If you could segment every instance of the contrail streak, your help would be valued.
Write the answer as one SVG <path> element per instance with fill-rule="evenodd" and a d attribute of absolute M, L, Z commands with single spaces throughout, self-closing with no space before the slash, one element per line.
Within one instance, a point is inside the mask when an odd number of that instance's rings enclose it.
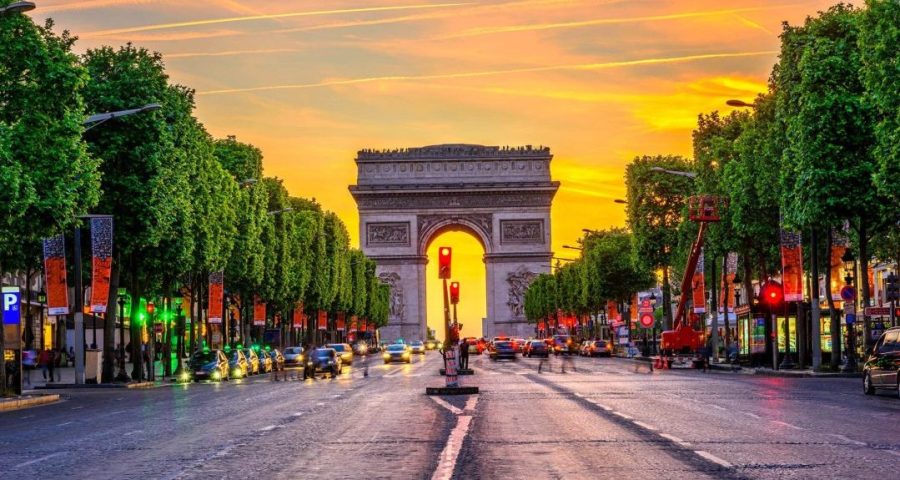
<path fill-rule="evenodd" d="M 164 59 L 182 58 L 205 57 L 231 56 L 249 54 L 287 53 L 293 53 L 305 51 L 308 49 L 288 48 L 280 48 L 276 49 L 241 50 L 220 51 L 214 52 L 189 52 L 164 54 Z"/>
<path fill-rule="evenodd" d="M 254 21 L 296 17 L 332 15 L 351 13 L 374 12 L 405 10 L 442 8 L 471 5 L 471 3 L 443 3 L 439 4 L 405 5 L 399 6 L 368 7 L 344 9 L 297 12 L 222 18 L 140 26 L 91 32 L 82 35 L 83 37 L 94 36 L 100 36 L 157 30 L 180 28 L 195 26 Z"/>
<path fill-rule="evenodd" d="M 329 80 L 313 83 L 262 86 L 254 87 L 213 90 L 198 93 L 198 95 L 209 95 L 280 90 L 305 89 L 371 83 L 385 81 L 405 81 L 470 78 L 512 74 L 554 71 L 585 70 L 598 70 L 634 66 L 677 63 L 712 59 L 746 57 L 778 54 L 775 50 L 763 51 L 702 54 L 686 56 L 655 58 L 609 62 L 532 67 L 513 69 L 426 75 L 400 75 L 373 77 L 339 80 Z"/>
<path fill-rule="evenodd" d="M 679 13 L 675 14 L 648 16 L 598 19 L 580 21 L 540 24 L 513 25 L 507 26 L 475 28 L 461 32 L 438 37 L 435 39 L 447 39 L 460 38 L 493 34 L 520 32 L 583 27 L 610 24 L 635 23 L 643 22 L 673 20 L 701 17 L 729 15 L 747 12 L 789 7 L 794 5 L 780 5 L 771 7 L 751 7 L 723 10 Z"/>

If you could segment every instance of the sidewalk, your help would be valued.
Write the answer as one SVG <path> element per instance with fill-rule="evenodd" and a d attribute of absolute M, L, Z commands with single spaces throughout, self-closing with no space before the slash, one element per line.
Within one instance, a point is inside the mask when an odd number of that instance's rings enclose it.
<path fill-rule="evenodd" d="M 5 412 L 40 405 L 52 403 L 59 401 L 60 396 L 57 394 L 42 394 L 40 395 L 23 395 L 18 397 L 0 398 L 0 412 Z"/>
<path fill-rule="evenodd" d="M 75 368 L 70 366 L 54 369 L 55 380 L 44 379 L 40 368 L 29 371 L 23 370 L 23 391 L 29 391 L 60 388 L 74 388 L 75 380 Z M 163 370 L 161 362 L 155 362 L 156 375 L 156 379 L 155 383 L 145 380 L 141 382 L 137 382 L 130 380 L 128 384 L 123 383 L 103 384 L 100 387 L 95 384 L 87 384 L 89 388 L 92 385 L 98 388 L 115 385 L 124 388 L 147 388 L 164 382 L 168 379 L 163 378 Z M 130 377 L 133 367 L 133 363 L 126 363 L 126 372 Z M 114 374 L 118 374 L 118 366 L 114 370 Z M 27 380 L 30 372 L 30 386 Z M 144 370 L 144 377 L 148 373 Z"/>
<path fill-rule="evenodd" d="M 799 370 L 795 369 L 785 370 L 773 370 L 769 368 L 748 367 L 744 368 L 738 365 L 734 366 L 726 363 L 710 364 L 710 370 L 719 373 L 729 373 L 745 375 L 756 375 L 787 378 L 862 378 L 862 373 L 830 372 L 818 372 L 811 369 L 807 369 Z"/>

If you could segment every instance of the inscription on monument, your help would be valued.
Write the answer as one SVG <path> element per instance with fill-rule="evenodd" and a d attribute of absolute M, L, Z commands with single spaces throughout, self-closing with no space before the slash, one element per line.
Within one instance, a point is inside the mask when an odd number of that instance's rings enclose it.
<path fill-rule="evenodd" d="M 544 244 L 544 232 L 542 220 L 501 220 L 500 224 L 501 236 L 501 243 L 509 244 L 510 243 L 525 243 Z"/>
<path fill-rule="evenodd" d="M 379 222 L 377 223 L 366 223 L 366 241 L 369 246 L 410 246 L 410 222 Z"/>

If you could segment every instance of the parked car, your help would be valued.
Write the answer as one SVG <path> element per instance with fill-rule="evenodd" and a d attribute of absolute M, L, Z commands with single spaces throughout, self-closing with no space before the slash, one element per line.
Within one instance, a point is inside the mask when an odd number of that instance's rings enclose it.
<path fill-rule="evenodd" d="M 243 352 L 240 350 L 234 350 L 230 352 L 229 365 L 230 375 L 235 378 L 242 378 L 247 377 L 250 373 L 251 366 Z"/>
<path fill-rule="evenodd" d="M 580 355 L 591 357 L 601 356 L 610 357 L 612 354 L 611 345 L 606 340 L 591 340 L 583 342 L 580 351 Z"/>
<path fill-rule="evenodd" d="M 411 363 L 411 353 L 408 345 L 402 344 L 393 344 L 386 347 L 383 356 L 384 364 L 389 364 L 393 362 L 398 362 Z"/>
<path fill-rule="evenodd" d="M 507 359 L 516 360 L 516 352 L 512 341 L 494 341 L 489 348 L 489 356 L 491 360 Z"/>
<path fill-rule="evenodd" d="M 513 345 L 517 353 L 522 353 L 524 348 L 527 343 L 527 341 L 523 338 L 514 338 L 513 340 L 512 338 Z"/>
<path fill-rule="evenodd" d="M 272 359 L 268 353 L 264 350 L 260 350 L 257 354 L 259 361 L 259 373 L 267 373 L 272 372 L 274 367 L 274 363 Z"/>
<path fill-rule="evenodd" d="M 342 363 L 340 355 L 332 348 L 317 348 L 310 354 L 310 373 L 314 375 L 320 372 L 331 374 L 332 379 L 342 372 Z"/>
<path fill-rule="evenodd" d="M 304 351 L 302 347 L 297 346 L 295 347 L 288 347 L 285 349 L 283 354 L 284 358 L 284 363 L 286 367 L 304 367 L 305 356 Z"/>
<path fill-rule="evenodd" d="M 864 372 L 863 386 L 865 395 L 873 395 L 877 389 L 891 390 L 900 398 L 900 327 L 894 327 L 886 330 L 879 338 L 870 351 L 864 366 Z"/>
<path fill-rule="evenodd" d="M 244 354 L 249 364 L 249 371 L 248 375 L 260 374 L 260 364 L 259 357 L 253 349 L 249 348 L 246 348 L 241 350 Z"/>
<path fill-rule="evenodd" d="M 219 350 L 212 350 L 206 349 L 204 350 L 195 352 L 189 360 L 189 370 L 194 381 L 198 381 L 202 379 L 219 380 L 227 380 L 230 378 L 229 373 L 229 362 L 227 357 Z"/>
<path fill-rule="evenodd" d="M 283 371 L 285 367 L 285 357 L 278 349 L 274 348 L 268 352 L 273 364 L 273 371 Z"/>
<path fill-rule="evenodd" d="M 426 354 L 426 348 L 424 342 L 420 341 L 414 341 L 409 344 L 412 353 L 417 354 Z"/>
<path fill-rule="evenodd" d="M 335 343 L 333 344 L 328 344 L 326 348 L 331 348 L 335 350 L 340 357 L 343 365 L 347 365 L 348 366 L 352 365 L 354 356 L 352 347 L 346 343 Z"/>
<path fill-rule="evenodd" d="M 543 357 L 545 358 L 549 356 L 549 352 L 550 350 L 546 342 L 539 340 L 531 340 L 526 346 L 524 355 L 528 357 Z"/>

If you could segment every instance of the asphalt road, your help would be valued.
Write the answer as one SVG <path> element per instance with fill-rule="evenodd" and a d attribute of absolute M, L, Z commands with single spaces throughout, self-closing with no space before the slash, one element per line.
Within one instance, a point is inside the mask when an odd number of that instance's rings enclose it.
<path fill-rule="evenodd" d="M 864 397 L 858 379 L 788 379 L 688 371 L 650 372 L 619 359 L 575 359 L 576 372 L 560 373 L 561 361 L 555 358 L 538 373 L 536 358 L 496 363 L 484 357 L 471 357 L 476 376 L 462 377 L 463 383 L 480 386 L 479 396 L 434 398 L 424 395 L 425 386 L 441 386 L 439 355 L 432 352 L 408 365 L 384 365 L 373 357 L 368 378 L 359 362 L 335 380 L 274 381 L 270 375 L 220 384 L 169 385 L 147 390 L 70 390 L 61 403 L 0 414 L 0 471 L 14 478 L 249 478 L 261 475 L 270 478 L 600 478 L 610 476 L 625 478 L 896 478 L 900 459 L 900 400 L 888 396 Z"/>

